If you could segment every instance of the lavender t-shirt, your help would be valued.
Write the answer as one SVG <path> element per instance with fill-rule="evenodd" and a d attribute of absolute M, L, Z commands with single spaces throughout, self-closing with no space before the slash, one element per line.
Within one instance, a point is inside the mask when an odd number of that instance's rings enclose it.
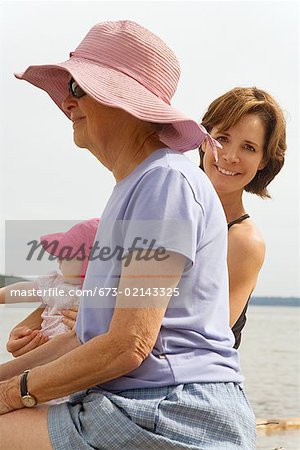
<path fill-rule="evenodd" d="M 177 287 L 176 296 L 171 297 L 156 343 L 152 351 L 139 368 L 128 374 L 101 385 L 101 387 L 114 392 L 135 388 L 163 386 L 194 382 L 243 382 L 240 370 L 238 352 L 233 348 L 234 338 L 229 325 L 229 296 L 227 262 L 227 224 L 221 204 L 213 187 L 206 175 L 184 155 L 166 148 L 154 152 L 123 180 L 117 183 L 102 215 L 95 240 L 98 249 L 124 249 L 123 258 L 137 236 L 135 244 L 139 248 L 149 248 L 149 242 L 153 237 L 154 248 L 162 247 L 182 254 L 187 258 L 184 273 Z M 83 289 L 90 293 L 81 297 L 76 330 L 78 338 L 84 343 L 97 335 L 107 332 L 113 313 L 121 270 L 120 252 L 108 258 L 104 250 L 100 259 L 98 251 L 88 267 Z"/>

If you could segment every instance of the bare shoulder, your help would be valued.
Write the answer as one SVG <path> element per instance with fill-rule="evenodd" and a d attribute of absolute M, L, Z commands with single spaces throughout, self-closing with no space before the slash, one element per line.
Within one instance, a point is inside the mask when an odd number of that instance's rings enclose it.
<path fill-rule="evenodd" d="M 260 266 L 262 265 L 264 260 L 265 254 L 265 242 L 261 233 L 257 227 L 252 220 L 247 219 L 240 223 L 232 226 L 229 231 L 228 236 L 228 253 L 236 259 L 244 260 L 246 257 L 249 263 L 250 260 Z"/>

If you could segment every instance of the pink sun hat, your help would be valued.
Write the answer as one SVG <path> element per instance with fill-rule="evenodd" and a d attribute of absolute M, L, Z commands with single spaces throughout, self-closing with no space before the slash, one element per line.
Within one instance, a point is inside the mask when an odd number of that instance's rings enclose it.
<path fill-rule="evenodd" d="M 69 260 L 75 258 L 77 258 L 83 262 L 81 272 L 82 281 L 84 279 L 89 261 L 91 250 L 93 246 L 100 219 L 96 218 L 93 218 L 74 225 L 68 231 L 41 236 L 40 241 L 42 246 L 48 253 L 61 259 Z"/>
<path fill-rule="evenodd" d="M 26 71 L 14 75 L 19 79 L 23 79 L 47 92 L 56 104 L 62 109 L 62 103 L 68 95 L 68 82 L 72 77 L 88 95 L 97 101 L 108 106 L 120 108 L 142 120 L 153 123 L 166 124 L 159 133 L 159 140 L 172 149 L 184 152 L 198 147 L 207 139 L 216 156 L 216 148 L 221 145 L 213 140 L 204 127 L 171 106 L 170 102 L 176 90 L 180 74 L 180 68 L 179 63 L 174 53 L 159 37 L 137 23 L 125 20 L 114 22 L 105 22 L 97 24 L 93 27 L 75 50 L 70 53 L 70 59 L 61 63 L 50 65 L 29 66 Z M 68 111 L 62 111 L 70 118 Z"/>

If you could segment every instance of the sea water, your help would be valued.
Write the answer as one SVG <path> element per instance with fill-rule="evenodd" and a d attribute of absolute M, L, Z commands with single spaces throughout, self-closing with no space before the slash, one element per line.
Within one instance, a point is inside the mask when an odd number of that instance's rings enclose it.
<path fill-rule="evenodd" d="M 249 306 L 248 319 L 242 338 L 242 343 L 240 349 L 242 371 L 245 377 L 245 388 L 257 418 L 272 419 L 278 419 L 292 417 L 300 417 L 300 307 L 269 306 Z M 257 449 L 268 450 L 282 447 L 286 450 L 300 450 L 300 430 L 266 431 L 258 431 Z"/>

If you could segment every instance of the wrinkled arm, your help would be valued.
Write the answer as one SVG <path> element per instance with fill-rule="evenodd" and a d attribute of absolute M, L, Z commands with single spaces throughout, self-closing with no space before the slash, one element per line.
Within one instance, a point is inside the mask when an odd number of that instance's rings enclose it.
<path fill-rule="evenodd" d="M 40 347 L 38 347 L 31 351 L 9 362 L 0 365 L 0 381 L 6 380 L 23 372 L 24 370 L 46 364 L 64 355 L 80 345 L 74 330 L 55 337 Z"/>
<path fill-rule="evenodd" d="M 156 341 L 170 297 L 165 296 L 157 297 L 149 297 L 147 304 L 136 303 L 132 305 L 132 299 L 122 295 L 118 295 L 117 302 L 108 332 L 94 338 L 82 345 L 77 346 L 66 354 L 45 365 L 46 357 L 39 354 L 39 358 L 36 358 L 34 366 L 29 358 L 29 366 L 23 358 L 30 357 L 31 353 L 41 351 L 37 349 L 18 359 L 23 359 L 23 364 L 18 366 L 18 373 L 25 368 L 36 367 L 30 373 L 28 379 L 29 391 L 36 396 L 39 402 L 44 402 L 50 399 L 60 397 L 119 377 L 136 369 L 150 353 Z M 180 280 L 184 267 L 185 257 L 175 253 L 171 253 L 167 261 L 132 261 L 128 268 L 123 268 L 118 291 L 124 291 L 124 287 L 143 287 L 144 289 L 156 287 L 175 288 Z M 16 409 L 18 400 L 18 394 L 12 387 L 9 401 Z M 48 354 L 52 341 L 42 347 L 44 352 Z M 12 379 L 7 382 L 14 386 L 16 382 Z M 35 366 L 42 361 L 42 366 Z M 67 335 L 73 335 L 71 330 Z"/>

